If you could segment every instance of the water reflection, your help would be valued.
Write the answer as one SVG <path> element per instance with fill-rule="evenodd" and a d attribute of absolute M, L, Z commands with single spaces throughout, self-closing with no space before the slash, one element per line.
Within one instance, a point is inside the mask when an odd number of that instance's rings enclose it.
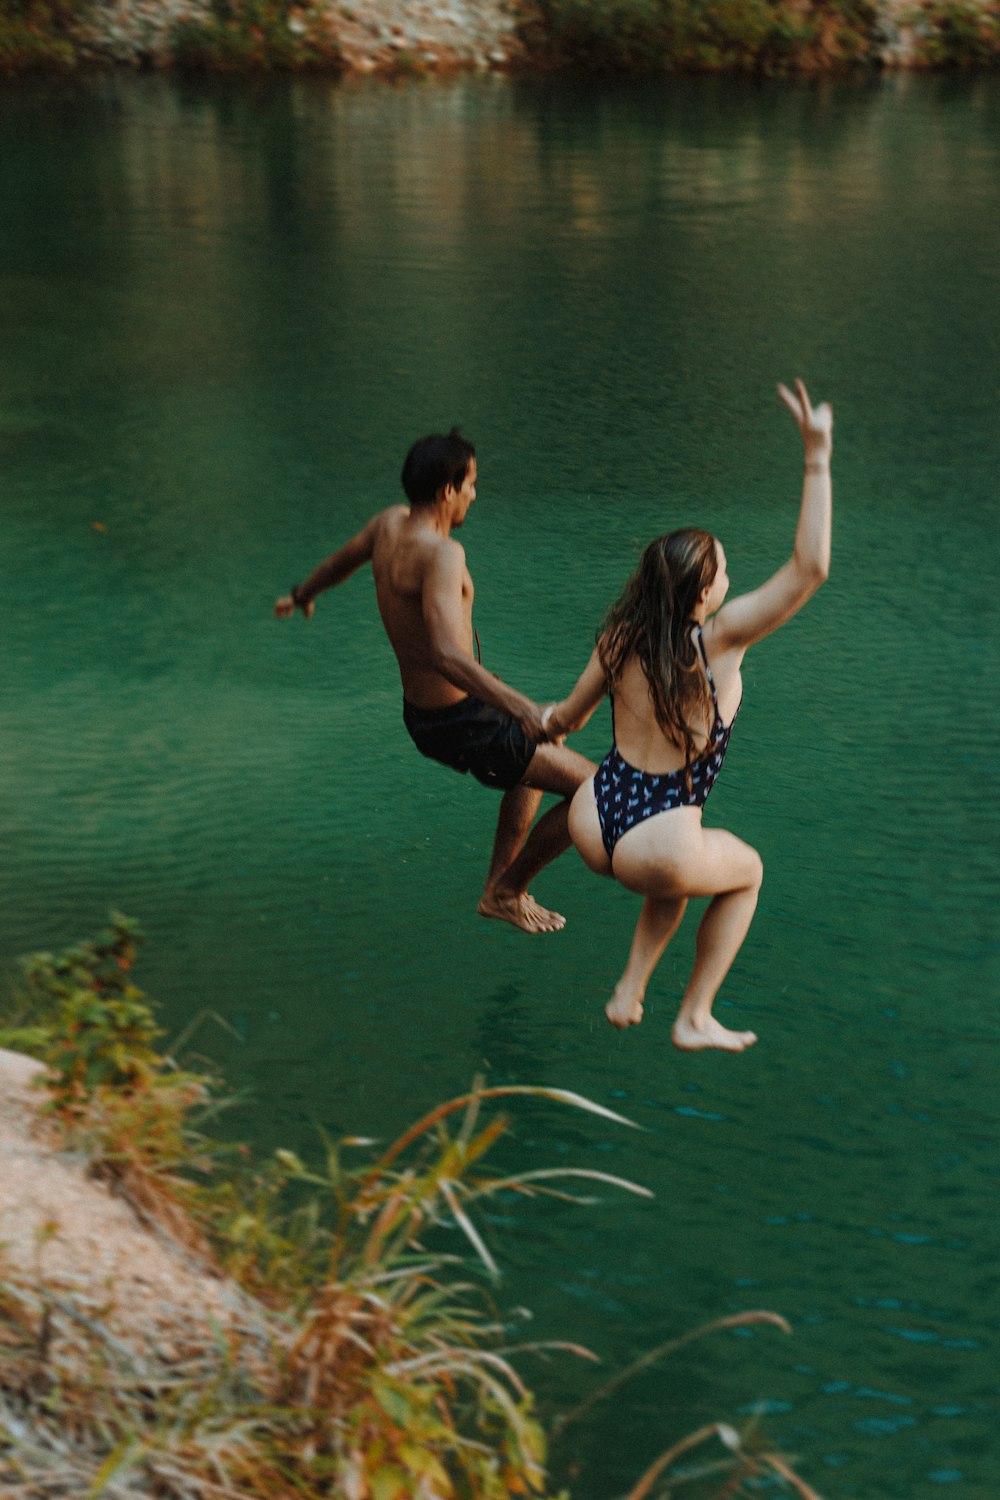
<path fill-rule="evenodd" d="M 795 1323 L 795 1337 L 728 1335 L 653 1373 L 573 1438 L 578 1496 L 616 1494 L 672 1434 L 762 1400 L 773 1430 L 832 1494 L 909 1495 L 949 1482 L 990 1494 L 999 1476 L 985 1438 L 998 1307 L 995 1140 L 997 755 L 996 422 L 999 87 L 991 78 L 767 86 L 679 82 L 624 91 L 469 79 L 440 87 L 182 86 L 160 78 L 101 78 L 62 88 L 27 82 L 0 95 L 3 584 L 11 604 L 0 671 L 0 872 L 5 954 L 73 939 L 114 903 L 145 918 L 154 936 L 143 975 L 175 1027 L 208 1002 L 238 1027 L 215 1051 L 259 1101 L 246 1120 L 262 1144 L 312 1147 L 316 1127 L 384 1136 L 476 1075 L 577 1088 L 638 1120 L 642 1135 L 534 1105 L 516 1113 L 510 1164 L 594 1163 L 653 1187 L 653 1204 L 607 1196 L 597 1206 L 505 1204 L 491 1228 L 510 1300 L 534 1307 L 538 1336 L 579 1336 L 614 1369 L 694 1322 L 750 1305 L 774 1306 Z M 801 368 L 838 402 L 837 519 L 832 583 L 794 628 L 762 648 L 712 815 L 762 848 L 767 872 L 761 909 L 724 1001 L 764 1037 L 753 1059 L 677 1062 L 665 1041 L 691 934 L 663 962 L 640 1035 L 612 1036 L 599 1012 L 634 922 L 634 904 L 566 858 L 538 892 L 570 915 L 565 940 L 537 947 L 472 915 L 496 812 L 479 790 L 412 758 L 368 579 L 358 577 L 296 633 L 271 626 L 269 600 L 380 503 L 395 499 L 397 462 L 414 434 L 459 418 L 480 447 L 481 501 L 466 533 L 487 663 L 540 697 L 568 687 L 640 544 L 669 525 L 700 521 L 720 533 L 752 586 L 788 548 L 798 472 L 770 386 Z M 575 1366 L 551 1371 L 550 1407 L 574 1406 L 591 1379 Z M 610 728 L 598 714 L 580 748 L 602 754 Z"/>

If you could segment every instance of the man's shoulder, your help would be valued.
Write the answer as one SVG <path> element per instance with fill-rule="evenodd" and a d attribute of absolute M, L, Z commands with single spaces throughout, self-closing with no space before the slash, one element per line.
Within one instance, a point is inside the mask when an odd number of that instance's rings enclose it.
<path fill-rule="evenodd" d="M 461 543 L 452 535 L 442 537 L 435 537 L 428 542 L 428 555 L 441 566 L 447 569 L 464 569 L 466 560 L 465 550 Z"/>
<path fill-rule="evenodd" d="M 444 597 L 463 593 L 469 588 L 470 583 L 464 547 L 451 536 L 425 536 L 421 541 L 417 565 L 421 590 L 425 596 L 431 595 Z"/>
<path fill-rule="evenodd" d="M 375 532 L 380 533 L 394 529 L 409 515 L 409 509 L 404 503 L 395 503 L 373 514 L 366 525 Z"/>
<path fill-rule="evenodd" d="M 375 557 L 387 557 L 395 554 L 405 537 L 404 524 L 409 513 L 408 507 L 403 504 L 394 504 L 372 515 L 366 525 L 365 530 Z"/>

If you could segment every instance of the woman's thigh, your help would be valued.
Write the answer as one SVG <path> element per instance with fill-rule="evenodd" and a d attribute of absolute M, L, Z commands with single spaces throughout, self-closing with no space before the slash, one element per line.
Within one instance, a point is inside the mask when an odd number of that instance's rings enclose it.
<path fill-rule="evenodd" d="M 762 867 L 759 855 L 750 845 L 724 829 L 704 829 L 698 809 L 684 808 L 657 814 L 627 831 L 614 850 L 613 873 L 621 884 L 641 894 L 662 897 L 689 897 L 710 896 L 761 883 Z"/>
<path fill-rule="evenodd" d="M 575 846 L 587 865 L 596 873 L 607 876 L 612 876 L 612 865 L 604 846 L 596 806 L 593 780 L 592 776 L 580 785 L 571 802 L 569 813 L 569 832 Z"/>

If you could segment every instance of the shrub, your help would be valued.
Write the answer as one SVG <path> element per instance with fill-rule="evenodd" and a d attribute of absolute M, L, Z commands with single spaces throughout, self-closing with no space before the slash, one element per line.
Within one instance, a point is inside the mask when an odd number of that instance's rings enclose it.
<path fill-rule="evenodd" d="M 33 70 L 65 70 L 74 67 L 77 60 L 77 49 L 72 39 L 75 24 L 83 19 L 89 7 L 84 0 L 0 0 L 0 75 Z"/>
<path fill-rule="evenodd" d="M 1000 14 L 995 7 L 977 4 L 975 0 L 926 0 L 901 17 L 902 22 L 914 26 L 920 60 L 933 67 L 985 67 L 1000 65 Z"/>
<path fill-rule="evenodd" d="M 521 27 L 527 49 L 553 65 L 608 72 L 736 71 L 770 73 L 872 60 L 875 54 L 876 12 L 873 0 L 721 0 L 539 0 Z"/>
<path fill-rule="evenodd" d="M 329 28 L 323 9 L 311 0 L 298 5 L 286 0 L 212 0 L 211 14 L 202 18 L 189 16 L 177 22 L 172 35 L 171 50 L 178 67 L 194 71 L 215 72 L 341 70 L 343 65 L 340 49 Z"/>

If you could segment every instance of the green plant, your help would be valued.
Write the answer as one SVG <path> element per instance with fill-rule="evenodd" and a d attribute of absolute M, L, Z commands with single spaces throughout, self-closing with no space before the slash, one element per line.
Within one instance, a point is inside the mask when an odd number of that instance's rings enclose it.
<path fill-rule="evenodd" d="M 919 58 L 932 67 L 984 67 L 1000 65 L 1000 15 L 995 6 L 979 3 L 975 0 L 925 0 L 900 17 L 903 24 L 912 25 L 916 33 Z"/>
<path fill-rule="evenodd" d="M 339 47 L 329 26 L 326 12 L 316 0 L 296 4 L 289 0 L 212 0 L 211 13 L 204 17 L 188 16 L 179 20 L 173 29 L 171 50 L 177 66 L 194 71 L 215 72 L 341 70 L 343 62 Z"/>
<path fill-rule="evenodd" d="M 476 1305 L 472 1286 L 443 1279 L 456 1257 L 427 1251 L 428 1238 L 448 1224 L 460 1231 L 488 1273 L 497 1268 L 473 1216 L 474 1204 L 497 1194 L 553 1194 L 567 1199 L 566 1179 L 602 1182 L 649 1196 L 645 1189 L 593 1169 L 552 1169 L 512 1175 L 487 1170 L 483 1159 L 508 1126 L 502 1115 L 479 1125 L 484 1103 L 524 1095 L 565 1103 L 628 1124 L 622 1118 L 564 1090 L 519 1086 L 488 1088 L 478 1082 L 470 1093 L 439 1106 L 409 1129 L 371 1164 L 347 1171 L 337 1150 L 330 1150 L 323 1175 L 310 1173 L 291 1157 L 286 1162 L 298 1177 L 330 1195 L 335 1205 L 328 1272 L 288 1353 L 289 1395 L 335 1414 L 340 1463 L 359 1493 L 375 1492 L 374 1464 L 401 1477 L 418 1466 L 436 1495 L 475 1495 L 490 1500 L 544 1491 L 545 1438 L 533 1412 L 533 1399 L 510 1362 L 514 1351 L 499 1343 L 503 1327 Z"/>
<path fill-rule="evenodd" d="M 75 25 L 86 16 L 91 7 L 88 0 L 0 0 L 0 74 L 10 74 L 37 69 L 65 70 L 73 67 L 77 59 L 77 50 L 73 38 Z"/>
<path fill-rule="evenodd" d="M 180 1069 L 171 1055 L 155 1048 L 162 1035 L 144 992 L 135 985 L 130 972 L 144 937 L 135 921 L 112 912 L 108 928 L 92 940 L 80 942 L 59 955 L 38 952 L 21 961 L 22 980 L 8 1017 L 17 1023 L 0 1030 L 0 1044 L 32 1052 L 46 1064 L 46 1112 L 55 1119 L 68 1142 L 86 1154 L 92 1174 L 112 1183 L 140 1215 L 161 1222 L 183 1240 L 208 1248 L 185 1210 L 195 1197 L 194 1177 L 208 1172 L 217 1149 L 192 1125 L 194 1114 L 208 1115 L 217 1086 L 208 1074 Z"/>
<path fill-rule="evenodd" d="M 875 49 L 876 10 L 872 0 L 539 0 L 522 22 L 522 35 L 529 52 L 557 65 L 600 71 L 643 71 L 647 72 L 714 71 L 770 73 L 872 59 Z"/>
<path fill-rule="evenodd" d="M 109 928 L 91 941 L 82 942 L 57 956 L 42 951 L 22 960 L 27 1006 L 41 1020 L 45 1043 L 42 1056 L 52 1072 L 51 1086 L 55 1108 L 69 1108 L 104 1085 L 132 1091 L 163 1070 L 164 1062 L 152 1046 L 161 1033 L 141 992 L 128 977 L 143 937 L 134 921 L 112 912 Z"/>
<path fill-rule="evenodd" d="M 555 64 L 602 72 L 639 71 L 661 71 L 682 56 L 690 38 L 691 23 L 687 0 L 538 0 L 537 6 L 522 18 L 521 27 L 529 51 Z"/>

